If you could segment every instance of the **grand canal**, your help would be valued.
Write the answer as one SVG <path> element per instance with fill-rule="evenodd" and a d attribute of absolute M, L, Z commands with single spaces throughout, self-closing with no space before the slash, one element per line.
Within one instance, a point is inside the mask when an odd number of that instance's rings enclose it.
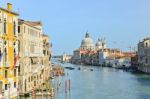
<path fill-rule="evenodd" d="M 55 98 L 53 99 L 150 99 L 150 75 L 144 74 L 135 73 L 127 72 L 122 70 L 118 70 L 113 68 L 102 67 L 94 66 L 85 66 L 69 64 L 70 63 L 62 64 L 57 62 L 57 64 L 59 64 L 65 67 L 72 67 L 76 69 L 72 70 L 65 69 L 66 76 L 54 78 L 53 81 L 53 85 L 55 89 Z M 66 93 L 65 90 L 65 81 L 70 79 L 71 83 L 71 90 Z M 59 88 L 58 86 L 58 82 L 60 82 L 61 80 L 61 84 Z M 52 98 L 46 97 L 43 99 L 50 99 Z M 41 99 L 41 97 L 37 97 L 36 99 Z M 26 98 L 21 98 L 24 99 L 28 99 Z M 80 66 L 80 71 L 79 69 Z"/>
<path fill-rule="evenodd" d="M 111 68 L 102 67 L 90 66 L 84 66 L 68 64 L 61 64 L 65 67 L 68 66 L 76 68 L 73 70 L 67 70 L 66 68 L 65 72 L 69 74 L 68 76 L 62 77 L 61 78 L 62 85 L 61 86 L 58 90 L 57 85 L 57 79 L 55 79 L 54 84 L 56 90 L 55 99 L 150 99 L 150 75 L 144 74 L 139 74 L 128 72 L 122 70 L 118 70 Z M 71 88 L 70 92 L 66 93 L 65 92 L 65 83 L 64 83 L 66 79 L 70 79 L 71 81 Z M 78 70 L 79 66 L 82 69 Z M 90 70 L 93 69 L 93 71 Z"/>

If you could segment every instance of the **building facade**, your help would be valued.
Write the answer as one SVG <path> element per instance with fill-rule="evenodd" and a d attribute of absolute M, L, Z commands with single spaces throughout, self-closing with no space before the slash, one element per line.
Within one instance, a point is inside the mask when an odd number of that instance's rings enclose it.
<path fill-rule="evenodd" d="M 0 68 L 0 98 L 6 98 L 8 99 L 13 98 L 17 96 L 18 78 L 18 72 L 17 74 L 18 68 L 18 34 L 17 30 L 18 22 L 18 13 L 13 12 L 12 9 L 12 4 L 8 3 L 7 5 L 7 9 L 3 8 L 0 7 L 0 65 L 1 63 Z"/>
<path fill-rule="evenodd" d="M 19 77 L 19 91 L 20 95 L 28 94 L 33 89 L 42 88 L 42 86 L 44 82 L 45 77 L 44 76 L 44 64 L 46 60 L 44 60 L 43 47 L 43 36 L 42 24 L 40 21 L 36 22 L 31 21 L 27 21 L 20 19 L 19 20 L 18 26 L 19 44 L 19 51 L 20 59 L 19 64 L 20 62 L 19 70 L 20 68 Z"/>
<path fill-rule="evenodd" d="M 72 57 L 71 55 L 67 55 L 65 52 L 61 57 L 61 61 L 62 63 L 66 62 L 70 62 L 70 61 Z"/>
<path fill-rule="evenodd" d="M 52 44 L 50 43 L 48 35 L 44 34 L 42 34 L 43 46 L 43 53 L 44 57 L 43 58 L 44 72 L 44 81 L 47 81 L 48 83 L 49 77 L 51 75 L 49 75 L 52 70 L 51 64 L 51 60 L 52 52 L 51 50 Z"/>
<path fill-rule="evenodd" d="M 138 53 L 137 51 L 138 58 L 138 62 L 139 64 L 138 69 L 143 72 L 148 73 L 150 73 L 150 38 L 145 38 L 144 40 L 138 43 Z"/>

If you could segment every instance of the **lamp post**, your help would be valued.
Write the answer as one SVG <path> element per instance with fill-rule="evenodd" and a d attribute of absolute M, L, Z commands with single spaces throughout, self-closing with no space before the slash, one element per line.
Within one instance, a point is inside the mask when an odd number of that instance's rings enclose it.
<path fill-rule="evenodd" d="M 10 99 L 10 83 L 8 83 L 9 93 L 8 91 L 9 96 L 8 94 L 9 99 Z"/>

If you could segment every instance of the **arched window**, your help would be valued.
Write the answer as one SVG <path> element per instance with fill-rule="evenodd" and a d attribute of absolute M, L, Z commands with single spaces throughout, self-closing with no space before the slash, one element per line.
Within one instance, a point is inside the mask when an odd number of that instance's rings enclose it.
<path fill-rule="evenodd" d="M 147 64 L 148 62 L 148 58 L 146 56 L 145 61 Z"/>
<path fill-rule="evenodd" d="M 148 47 L 148 43 L 146 41 L 145 46 Z"/>
<path fill-rule="evenodd" d="M 0 63 L 2 59 L 2 54 L 1 49 L 0 47 Z"/>
<path fill-rule="evenodd" d="M 14 60 L 15 62 L 16 52 L 15 47 L 14 49 Z"/>
<path fill-rule="evenodd" d="M 2 15 L 0 11 L 0 35 L 2 32 Z"/>
<path fill-rule="evenodd" d="M 7 43 L 5 40 L 4 43 L 5 47 Z"/>
<path fill-rule="evenodd" d="M 4 52 L 5 64 L 7 61 L 7 49 L 5 47 Z"/>
<path fill-rule="evenodd" d="M 20 41 L 18 39 L 18 52 L 20 52 L 20 47 L 21 49 L 20 45 Z"/>
<path fill-rule="evenodd" d="M 7 31 L 7 25 L 6 18 L 4 18 L 4 33 L 8 32 Z"/>

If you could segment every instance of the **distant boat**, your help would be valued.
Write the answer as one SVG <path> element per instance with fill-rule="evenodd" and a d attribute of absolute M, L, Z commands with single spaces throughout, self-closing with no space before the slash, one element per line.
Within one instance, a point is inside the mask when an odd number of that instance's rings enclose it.
<path fill-rule="evenodd" d="M 74 70 L 76 68 L 70 67 L 65 67 L 65 68 L 70 70 Z"/>
<path fill-rule="evenodd" d="M 90 71 L 93 71 L 93 69 L 90 69 Z"/>
<path fill-rule="evenodd" d="M 82 69 L 80 68 L 79 66 L 78 70 Z"/>

